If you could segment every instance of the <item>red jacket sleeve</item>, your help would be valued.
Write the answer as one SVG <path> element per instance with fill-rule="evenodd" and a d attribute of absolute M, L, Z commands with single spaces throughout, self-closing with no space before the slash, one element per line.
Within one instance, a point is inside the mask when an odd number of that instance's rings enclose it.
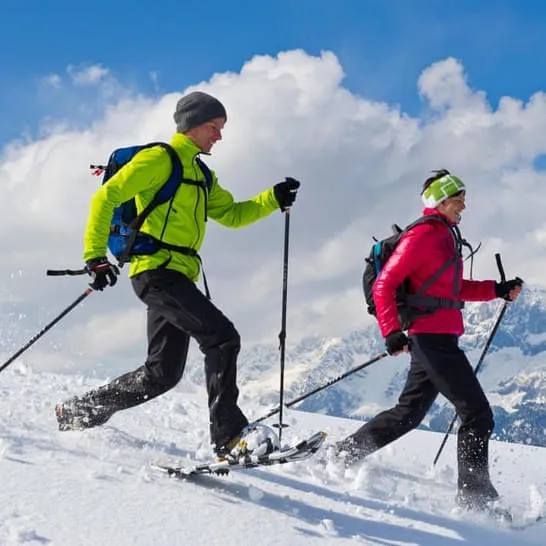
<path fill-rule="evenodd" d="M 496 282 L 492 280 L 481 281 L 467 280 L 463 279 L 459 296 L 460 299 L 464 301 L 488 301 L 494 299 L 496 296 L 494 287 Z"/>
<path fill-rule="evenodd" d="M 401 330 L 401 325 L 399 320 L 395 298 L 397 288 L 412 272 L 419 268 L 423 258 L 422 253 L 417 250 L 421 248 L 427 248 L 430 243 L 426 240 L 434 236 L 434 228 L 429 224 L 422 224 L 415 227 L 405 234 L 384 266 L 374 284 L 373 291 L 373 297 L 376 308 L 376 313 L 382 337 L 384 337 L 396 330 Z"/>

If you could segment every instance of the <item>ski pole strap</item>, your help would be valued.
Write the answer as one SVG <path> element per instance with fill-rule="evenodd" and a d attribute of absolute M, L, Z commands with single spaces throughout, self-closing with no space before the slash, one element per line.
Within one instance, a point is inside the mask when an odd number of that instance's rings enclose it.
<path fill-rule="evenodd" d="M 46 275 L 49 276 L 73 276 L 87 274 L 88 272 L 86 268 L 82 268 L 84 269 L 74 270 L 69 269 L 57 270 L 53 270 L 49 269 L 46 271 Z"/>

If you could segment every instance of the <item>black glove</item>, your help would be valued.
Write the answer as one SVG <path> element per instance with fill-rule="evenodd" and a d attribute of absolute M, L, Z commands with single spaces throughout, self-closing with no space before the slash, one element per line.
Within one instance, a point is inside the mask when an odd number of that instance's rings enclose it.
<path fill-rule="evenodd" d="M 495 283 L 495 294 L 497 298 L 502 298 L 507 301 L 513 301 L 510 297 L 510 292 L 518 286 L 522 286 L 524 282 L 521 278 L 517 277 L 508 281 L 504 281 L 499 283 Z"/>
<path fill-rule="evenodd" d="M 285 209 L 290 208 L 293 204 L 296 198 L 297 191 L 300 186 L 300 182 L 295 179 L 290 177 L 286 177 L 284 182 L 280 182 L 273 187 L 274 194 L 279 204 L 281 211 L 285 212 Z"/>
<path fill-rule="evenodd" d="M 409 341 L 407 337 L 403 332 L 399 331 L 394 331 L 386 336 L 385 341 L 386 350 L 389 355 L 393 355 L 399 352 L 402 352 L 404 347 L 408 345 Z"/>
<path fill-rule="evenodd" d="M 117 266 L 110 263 L 106 257 L 98 257 L 88 260 L 86 263 L 86 269 L 93 281 L 90 285 L 91 288 L 102 291 L 106 286 L 114 286 L 117 281 L 117 277 L 120 272 Z"/>

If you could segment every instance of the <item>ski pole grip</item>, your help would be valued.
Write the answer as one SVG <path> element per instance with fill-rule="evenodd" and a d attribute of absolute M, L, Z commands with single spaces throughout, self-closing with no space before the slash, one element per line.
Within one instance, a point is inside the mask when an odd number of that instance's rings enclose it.
<path fill-rule="evenodd" d="M 71 276 L 87 274 L 87 270 L 84 268 L 85 269 L 73 270 L 69 269 L 59 270 L 52 270 L 48 269 L 46 272 L 47 277 L 48 276 Z"/>
<path fill-rule="evenodd" d="M 501 258 L 499 253 L 496 253 L 495 256 L 496 261 L 500 276 L 501 280 L 501 282 L 505 282 L 506 280 L 505 272 L 502 263 Z"/>

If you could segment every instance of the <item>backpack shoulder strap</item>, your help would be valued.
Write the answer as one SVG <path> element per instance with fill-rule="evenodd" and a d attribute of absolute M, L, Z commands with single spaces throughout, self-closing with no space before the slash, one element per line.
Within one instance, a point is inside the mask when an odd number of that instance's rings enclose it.
<path fill-rule="evenodd" d="M 151 209 L 172 199 L 176 193 L 183 179 L 183 165 L 178 155 L 172 146 L 166 143 L 160 142 L 155 142 L 145 145 L 145 148 L 158 146 L 167 151 L 171 161 L 171 174 L 167 180 L 157 192 L 151 202 L 146 208 L 145 211 L 151 204 Z"/>
<path fill-rule="evenodd" d="M 168 201 L 173 198 L 182 182 L 183 168 L 182 164 L 175 150 L 168 144 L 160 142 L 155 142 L 143 146 L 142 149 L 160 146 L 168 152 L 171 162 L 171 173 L 166 181 L 155 194 L 153 198 L 143 210 L 135 219 L 129 227 L 138 230 L 142 225 L 145 219 L 155 207 Z"/>
<path fill-rule="evenodd" d="M 205 177 L 206 183 L 206 188 L 209 193 L 212 187 L 213 181 L 212 171 L 211 173 L 211 171 L 204 161 L 198 157 L 197 156 L 196 161 L 199 166 Z"/>
<path fill-rule="evenodd" d="M 183 166 L 175 150 L 169 144 L 161 142 L 154 142 L 142 146 L 140 150 L 144 149 L 159 146 L 166 150 L 169 155 L 172 167 L 171 172 L 167 180 L 156 193 L 150 202 L 136 218 L 131 223 L 128 227 L 133 230 L 127 242 L 123 253 L 119 260 L 120 264 L 125 262 L 130 254 L 139 230 L 147 217 L 155 207 L 168 201 L 173 198 L 182 182 Z"/>
<path fill-rule="evenodd" d="M 405 228 L 404 232 L 408 231 L 417 225 L 424 223 L 437 221 L 446 226 L 449 230 L 454 242 L 455 251 L 452 257 L 448 260 L 422 284 L 415 295 L 418 296 L 424 293 L 449 267 L 453 263 L 458 264 L 458 259 L 461 255 L 461 240 L 460 233 L 458 229 L 455 231 L 452 225 L 444 218 L 440 215 L 435 214 L 420 217 Z M 454 282 L 454 295 L 458 297 L 458 282 L 457 275 L 455 275 Z"/>

